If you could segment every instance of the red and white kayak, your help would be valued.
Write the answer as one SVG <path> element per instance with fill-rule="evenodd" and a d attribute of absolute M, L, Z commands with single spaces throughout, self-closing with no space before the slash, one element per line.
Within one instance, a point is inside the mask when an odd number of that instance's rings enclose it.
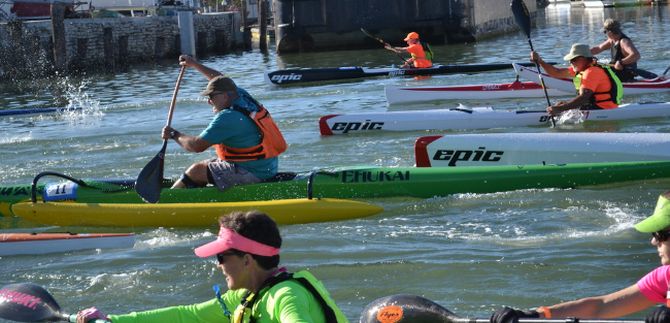
<path fill-rule="evenodd" d="M 491 107 L 468 107 L 460 106 L 456 108 L 446 109 L 417 110 L 370 113 L 360 113 L 322 116 L 319 121 L 320 133 L 324 135 L 331 135 L 388 131 L 454 130 L 536 126 L 549 125 L 550 119 L 545 110 L 511 110 L 495 109 Z M 657 117 L 670 117 L 670 102 L 650 102 L 642 103 L 623 104 L 619 108 L 608 110 L 598 110 L 582 111 L 582 121 L 595 120 L 622 120 Z"/>
<path fill-rule="evenodd" d="M 452 100 L 457 99 L 461 100 L 484 99 L 519 98 L 525 98 L 544 97 L 544 91 L 540 85 L 534 82 L 524 82 L 516 81 L 511 83 L 491 84 L 458 85 L 454 86 L 431 86 L 409 87 L 397 87 L 389 86 L 385 87 L 385 93 L 388 104 L 394 104 L 442 100 Z M 554 89 L 548 89 L 547 92 L 549 96 L 564 96 L 571 95 L 575 92 L 566 92 Z"/>
<path fill-rule="evenodd" d="M 624 96 L 629 95 L 670 91 L 670 79 L 660 76 L 653 79 L 643 79 L 633 82 L 623 82 Z M 572 80 L 552 77 L 542 72 L 542 77 L 547 88 L 566 92 L 575 93 L 575 88 Z M 517 64 L 513 64 L 514 69 L 519 76 L 531 81 L 538 83 L 540 82 L 537 70 L 532 68 L 522 66 Z"/>
<path fill-rule="evenodd" d="M 417 167 L 488 166 L 511 165 L 587 163 L 666 160 L 670 159 L 670 133 L 493 133 L 489 134 L 469 134 L 419 137 L 415 143 L 415 161 Z"/>
<path fill-rule="evenodd" d="M 135 235 L 131 233 L 96 233 L 92 234 L 60 233 L 0 233 L 0 256 L 67 252 L 79 250 L 92 249 L 119 248 L 129 248 L 133 246 L 135 242 Z"/>

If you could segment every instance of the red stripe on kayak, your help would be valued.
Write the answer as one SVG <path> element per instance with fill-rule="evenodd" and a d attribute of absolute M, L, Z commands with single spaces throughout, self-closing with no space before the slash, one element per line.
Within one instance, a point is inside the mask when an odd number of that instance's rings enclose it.
<path fill-rule="evenodd" d="M 327 120 L 340 115 L 335 114 L 331 114 L 333 115 L 327 115 L 320 118 L 319 123 L 319 127 L 321 135 L 333 135 L 333 133 L 327 123 Z"/>
<path fill-rule="evenodd" d="M 6 234 L 0 234 L 0 243 L 34 241 L 57 240 L 83 239 L 100 238 L 129 237 L 134 235 L 131 233 L 122 233 L 114 234 L 110 233 L 88 234 L 64 233 L 8 233 Z"/>
<path fill-rule="evenodd" d="M 458 86 L 436 87 L 428 87 L 406 88 L 401 88 L 402 90 L 409 91 L 417 91 L 415 92 L 430 91 L 448 92 L 457 91 L 480 92 L 495 91 L 518 90 L 537 89 L 541 89 L 540 85 L 533 82 L 522 82 L 516 81 L 512 83 L 493 84 L 471 85 Z"/>
<path fill-rule="evenodd" d="M 427 151 L 427 146 L 434 141 L 443 137 L 444 136 L 428 136 L 420 137 L 416 140 L 415 145 L 415 159 L 416 167 L 431 167 L 430 159 L 429 159 Z"/>

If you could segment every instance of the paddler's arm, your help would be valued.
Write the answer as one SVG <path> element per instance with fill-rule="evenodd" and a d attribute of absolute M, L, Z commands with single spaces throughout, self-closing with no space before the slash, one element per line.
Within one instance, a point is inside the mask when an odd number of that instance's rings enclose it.
<path fill-rule="evenodd" d="M 229 318 L 225 315 L 217 300 L 215 299 L 200 304 L 177 306 L 158 309 L 140 312 L 134 312 L 122 315 L 108 315 L 113 323 L 162 323 L 166 322 L 183 323 L 223 322 L 222 323 L 230 322 Z"/>
<path fill-rule="evenodd" d="M 623 65 L 627 65 L 635 63 L 639 60 L 641 56 L 639 52 L 634 45 L 630 39 L 625 38 L 620 41 L 620 45 L 623 51 L 629 53 L 626 57 L 624 57 L 615 63 L 615 68 L 620 69 L 623 69 L 623 66 L 619 68 L 616 63 Z"/>
<path fill-rule="evenodd" d="M 571 100 L 567 102 L 562 101 L 558 103 L 547 108 L 547 112 L 552 115 L 557 115 L 565 111 L 572 109 L 576 109 L 588 103 L 593 95 L 594 95 L 592 90 L 581 87 L 580 90 L 580 94 Z"/>
<path fill-rule="evenodd" d="M 578 300 L 570 301 L 546 307 L 549 310 L 551 318 L 566 318 L 570 317 L 607 319 L 608 318 L 616 318 L 624 316 L 644 310 L 656 304 L 643 295 L 636 283 L 631 286 L 607 295 L 583 298 Z"/>
<path fill-rule="evenodd" d="M 210 80 L 215 77 L 223 74 L 218 71 L 208 67 L 200 63 L 192 57 L 187 55 L 182 55 L 179 57 L 180 65 L 194 68 L 204 75 L 208 80 Z"/>
<path fill-rule="evenodd" d="M 592 54 L 595 55 L 596 55 L 606 50 L 611 48 L 611 40 L 610 42 L 609 39 L 602 43 L 590 49 Z"/>
<path fill-rule="evenodd" d="M 573 76 L 570 73 L 569 69 L 565 68 L 559 68 L 545 62 L 536 51 L 531 51 L 531 62 L 537 62 L 550 76 L 558 78 L 567 78 L 572 79 Z"/>
<path fill-rule="evenodd" d="M 407 47 L 395 47 L 388 44 L 385 44 L 385 49 L 392 51 L 399 54 L 408 52 L 407 49 Z"/>
<path fill-rule="evenodd" d="M 178 131 L 169 126 L 165 126 L 162 131 L 162 139 L 172 139 L 183 148 L 187 151 L 199 153 L 204 151 L 213 145 L 212 144 L 198 136 L 192 136 Z"/>

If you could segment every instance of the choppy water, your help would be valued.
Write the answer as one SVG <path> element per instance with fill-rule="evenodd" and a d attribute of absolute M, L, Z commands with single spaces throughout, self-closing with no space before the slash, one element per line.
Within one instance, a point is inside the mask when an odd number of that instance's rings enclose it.
<path fill-rule="evenodd" d="M 611 291 L 630 285 L 659 262 L 647 236 L 631 230 L 631 225 L 650 214 L 659 193 L 670 188 L 670 180 L 651 184 L 632 183 L 575 190 L 529 190 L 490 194 L 464 194 L 423 200 L 403 198 L 375 200 L 387 210 L 374 217 L 343 222 L 288 226 L 281 227 L 285 241 L 282 262 L 293 270 L 308 268 L 323 280 L 349 318 L 356 321 L 363 307 L 376 298 L 397 293 L 419 294 L 434 300 L 462 316 L 486 317 L 499 305 L 530 307 Z M 53 105 L 55 93 L 66 93 L 72 105 L 84 108 L 84 112 L 59 116 L 0 118 L 0 184 L 27 183 L 40 171 L 52 170 L 83 178 L 133 178 L 161 147 L 160 130 L 164 123 L 178 69 L 177 64 L 166 66 L 143 66 L 113 75 L 0 85 L 0 109 Z M 431 132 L 319 137 L 317 119 L 324 114 L 388 110 L 383 93 L 383 85 L 452 84 L 513 81 L 512 70 L 482 74 L 441 76 L 419 82 L 411 79 L 381 79 L 308 87 L 276 88 L 264 83 L 262 72 L 281 68 L 400 64 L 397 55 L 381 50 L 316 53 L 278 57 L 254 52 L 205 58 L 203 62 L 228 74 L 270 108 L 291 147 L 280 159 L 280 170 L 291 171 L 323 167 L 360 165 L 413 166 L 413 140 Z M 157 228 L 138 232 L 138 241 L 132 249 L 91 251 L 35 256 L 0 257 L 0 284 L 31 281 L 47 287 L 67 311 L 95 305 L 112 314 L 203 301 L 211 297 L 211 284 L 225 282 L 213 263 L 195 258 L 191 248 L 212 239 L 212 231 Z M 662 73 L 669 63 L 670 6 L 617 9 L 584 9 L 561 5 L 546 8 L 532 34 L 533 45 L 547 60 L 560 61 L 573 42 L 602 42 L 601 22 L 608 16 L 624 21 L 624 31 L 632 37 L 643 56 L 640 67 Z M 513 33 L 472 44 L 435 46 L 436 61 L 444 63 L 470 63 L 527 61 L 528 46 L 525 34 Z M 195 135 L 208 123 L 212 112 L 198 93 L 206 82 L 196 71 L 187 71 L 178 99 L 172 126 Z M 573 131 L 670 132 L 670 119 L 632 121 L 579 127 Z M 183 152 L 171 142 L 166 159 L 166 176 L 177 177 L 191 162 L 206 157 Z M 490 102 L 460 102 L 469 106 L 492 105 L 501 108 L 543 108 L 544 98 Z M 4 231 L 32 228 L 36 225 L 15 219 L 0 219 Z M 670 93 L 626 98 L 630 101 L 670 101 Z M 494 129 L 490 131 L 521 132 L 564 131 L 545 128 Z M 101 231 L 94 228 L 65 228 L 80 231 Z M 417 109 L 425 106 L 395 107 L 391 109 Z M 447 102 L 439 106 L 455 106 L 458 102 Z"/>

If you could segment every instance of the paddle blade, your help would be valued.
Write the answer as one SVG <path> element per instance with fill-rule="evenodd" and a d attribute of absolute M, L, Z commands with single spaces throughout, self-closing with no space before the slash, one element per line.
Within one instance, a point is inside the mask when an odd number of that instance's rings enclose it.
<path fill-rule="evenodd" d="M 0 290 L 0 318 L 21 322 L 25 322 L 60 321 L 64 319 L 60 311 L 60 307 L 54 299 L 45 289 L 38 285 L 30 283 L 19 283 L 5 286 Z"/>
<path fill-rule="evenodd" d="M 162 187 L 164 168 L 165 153 L 167 145 L 167 140 L 165 140 L 161 149 L 157 155 L 144 167 L 139 174 L 135 183 L 135 189 L 139 196 L 147 203 L 157 203 L 159 200 Z"/>
<path fill-rule="evenodd" d="M 360 323 L 407 323 L 411 322 L 416 323 L 435 323 L 439 322 L 450 323 L 454 322 L 456 315 L 438 304 L 420 296 L 410 295 L 393 295 L 380 298 L 367 305 L 362 312 L 360 319 Z"/>
<path fill-rule="evenodd" d="M 529 12 L 523 0 L 512 0 L 511 5 L 511 9 L 515 18 L 516 22 L 524 32 L 529 39 L 530 37 L 531 25 L 530 16 Z"/>

